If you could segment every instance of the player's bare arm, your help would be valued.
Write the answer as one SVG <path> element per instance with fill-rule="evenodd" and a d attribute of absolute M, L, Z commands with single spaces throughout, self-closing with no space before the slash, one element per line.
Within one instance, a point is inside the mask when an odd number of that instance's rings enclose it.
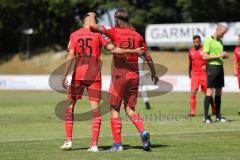
<path fill-rule="evenodd" d="M 91 30 L 97 32 L 104 33 L 103 26 L 96 24 L 96 14 L 94 12 L 90 12 L 87 14 L 89 17 L 89 26 Z"/>
<path fill-rule="evenodd" d="M 106 47 L 112 54 L 122 54 L 120 55 L 127 54 L 135 54 L 139 56 L 143 55 L 144 53 L 143 48 L 144 50 L 144 47 L 140 47 L 135 49 L 127 49 L 116 47 L 111 43 L 108 43 Z"/>
<path fill-rule="evenodd" d="M 74 50 L 70 49 L 67 55 L 67 58 L 65 68 L 63 73 L 62 84 L 63 88 L 67 89 L 68 88 L 68 84 L 67 77 L 68 73 L 73 62 L 75 53 Z"/>
<path fill-rule="evenodd" d="M 220 58 L 226 59 L 230 57 L 230 56 L 231 55 L 226 52 L 222 52 L 221 54 L 217 55 L 210 55 L 204 52 L 203 55 L 203 59 L 206 60 L 212 60 Z"/>
<path fill-rule="evenodd" d="M 101 33 L 106 34 L 103 29 L 103 26 L 102 25 L 94 24 L 90 24 L 90 29 L 96 32 L 100 32 Z"/>
<path fill-rule="evenodd" d="M 152 58 L 150 54 L 151 53 L 146 52 L 143 56 L 147 64 L 150 69 L 151 73 L 151 78 L 155 85 L 156 84 L 157 84 L 159 80 L 159 78 L 157 77 L 155 68 L 153 62 Z"/>
<path fill-rule="evenodd" d="M 189 60 L 189 78 L 191 78 L 192 65 L 192 62 L 190 58 Z"/>
<path fill-rule="evenodd" d="M 236 55 L 234 55 L 233 62 L 233 72 L 236 77 L 238 74 L 238 64 Z"/>

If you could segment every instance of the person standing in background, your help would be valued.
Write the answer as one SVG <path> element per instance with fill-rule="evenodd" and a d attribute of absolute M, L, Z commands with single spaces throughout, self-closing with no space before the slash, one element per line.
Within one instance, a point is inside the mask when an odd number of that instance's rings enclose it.
<path fill-rule="evenodd" d="M 238 36 L 238 41 L 237 45 L 234 50 L 234 58 L 233 67 L 234 75 L 238 77 L 239 91 L 240 89 L 240 33 Z M 238 113 L 240 116 L 240 111 Z"/>
<path fill-rule="evenodd" d="M 211 123 L 212 122 L 211 118 L 208 114 L 209 107 L 213 93 L 214 89 L 215 91 L 215 95 L 216 115 L 216 122 L 226 122 L 226 119 L 222 116 L 221 111 L 221 105 L 222 89 L 224 86 L 224 67 L 223 69 L 224 59 L 228 59 L 230 55 L 228 53 L 224 52 L 224 49 L 223 44 L 221 39 L 227 31 L 227 28 L 225 24 L 219 24 L 214 34 L 206 39 L 204 43 L 203 50 L 203 59 L 206 60 L 207 66 L 206 65 L 207 79 L 207 89 L 204 101 L 204 118 L 203 122 L 207 124 Z"/>
<path fill-rule="evenodd" d="M 140 77 L 139 86 L 141 86 L 141 90 L 140 92 L 143 99 L 143 101 L 145 105 L 146 109 L 151 109 L 151 107 L 147 93 L 147 87 L 148 86 L 144 85 L 144 73 L 145 75 L 144 71 L 144 67 L 145 63 L 144 63 L 145 61 L 143 57 L 139 57 L 138 59 L 139 67 L 139 73 Z"/>
<path fill-rule="evenodd" d="M 233 67 L 234 75 L 238 77 L 239 90 L 240 88 L 240 33 L 238 36 L 238 41 L 237 45 L 234 50 L 234 60 Z"/>
<path fill-rule="evenodd" d="M 206 63 L 204 59 L 203 58 L 202 51 L 201 38 L 199 35 L 195 35 L 194 37 L 193 35 L 193 45 L 194 47 L 189 49 L 189 54 L 188 52 L 189 58 L 189 78 L 191 78 L 191 86 L 190 105 L 190 111 L 189 116 L 196 116 L 196 96 L 199 89 L 199 87 L 201 87 L 201 91 L 205 94 L 206 93 L 207 85 L 206 65 Z M 211 95 L 211 100 L 210 100 L 212 108 L 212 114 L 215 114 L 216 110 L 214 103 L 213 97 Z"/>

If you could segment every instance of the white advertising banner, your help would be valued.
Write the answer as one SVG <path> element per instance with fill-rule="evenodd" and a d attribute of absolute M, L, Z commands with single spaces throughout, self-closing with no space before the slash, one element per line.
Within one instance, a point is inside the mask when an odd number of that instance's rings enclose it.
<path fill-rule="evenodd" d="M 148 25 L 145 31 L 146 42 L 148 46 L 152 46 L 150 47 L 157 46 L 155 47 L 164 46 L 188 46 L 192 45 L 192 37 L 195 35 L 199 35 L 201 36 L 203 40 L 207 37 L 212 35 L 215 31 L 217 26 L 217 23 L 177 23 L 175 24 L 154 24 Z M 240 34 L 240 22 L 237 22 L 233 23 L 227 23 L 228 28 L 228 32 L 224 35 L 223 41 L 224 45 L 235 45 L 237 42 L 237 35 Z"/>
<path fill-rule="evenodd" d="M 160 79 L 167 82 L 171 83 L 173 87 L 173 92 L 190 92 L 191 85 L 191 81 L 189 77 L 186 75 L 167 75 L 160 78 Z M 224 92 L 240 92 L 239 90 L 237 77 L 233 76 L 225 76 L 225 87 L 223 89 Z"/>
<path fill-rule="evenodd" d="M 49 78 L 49 75 L 0 75 L 0 90 L 49 90 L 51 89 L 48 82 Z"/>
<path fill-rule="evenodd" d="M 49 75 L 0 75 L 0 90 L 51 90 L 50 86 L 49 85 Z M 190 90 L 190 80 L 187 75 L 166 75 L 162 77 L 161 76 L 160 80 L 170 83 L 173 87 L 173 92 L 189 92 Z M 227 92 L 239 92 L 238 84 L 237 82 L 237 78 L 233 76 L 225 76 L 225 84 L 224 91 Z M 111 77 L 108 75 L 103 75 L 102 78 L 102 90 L 107 91 L 108 91 L 110 85 Z M 148 90 L 156 89 L 155 88 L 157 87 L 149 86 L 144 87 Z"/>

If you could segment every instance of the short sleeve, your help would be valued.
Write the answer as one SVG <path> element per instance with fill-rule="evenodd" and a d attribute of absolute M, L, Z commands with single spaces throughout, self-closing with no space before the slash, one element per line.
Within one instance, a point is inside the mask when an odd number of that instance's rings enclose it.
<path fill-rule="evenodd" d="M 76 47 L 76 41 L 75 43 L 72 33 L 70 36 L 68 45 L 67 50 L 68 51 L 71 49 L 75 51 Z"/>
<path fill-rule="evenodd" d="M 203 52 L 207 53 L 208 55 L 210 52 L 210 41 L 211 40 L 207 39 L 206 40 L 204 43 L 203 48 Z"/>
<path fill-rule="evenodd" d="M 102 28 L 104 33 L 106 34 L 111 38 L 113 38 L 115 34 L 115 29 L 112 27 L 107 27 L 103 26 L 103 28 Z"/>
<path fill-rule="evenodd" d="M 105 46 L 112 41 L 111 40 L 108 36 L 104 35 L 106 34 L 101 34 L 99 37 L 100 43 L 104 46 Z"/>

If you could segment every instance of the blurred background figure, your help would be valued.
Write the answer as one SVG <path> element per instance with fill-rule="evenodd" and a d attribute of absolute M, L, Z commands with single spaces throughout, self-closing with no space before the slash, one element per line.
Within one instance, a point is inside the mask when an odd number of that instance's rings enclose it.
<path fill-rule="evenodd" d="M 234 63 L 233 67 L 234 75 L 238 77 L 239 90 L 240 88 L 240 33 L 238 36 L 238 40 L 237 45 L 234 50 L 234 61 L 233 65 Z"/>
<path fill-rule="evenodd" d="M 194 37 L 193 35 L 193 45 L 194 47 L 189 50 L 189 78 L 191 78 L 191 87 L 190 106 L 190 111 L 189 115 L 192 116 L 196 116 L 196 96 L 197 92 L 199 89 L 199 87 L 201 87 L 201 91 L 205 94 L 206 93 L 207 85 L 206 65 L 206 63 L 204 59 L 203 58 L 202 51 L 201 38 L 199 35 L 195 35 Z M 212 96 L 211 99 L 212 112 L 214 115 L 216 111 L 213 98 Z"/>
<path fill-rule="evenodd" d="M 238 80 L 239 90 L 240 88 L 240 33 L 238 36 L 238 40 L 237 45 L 234 50 L 234 58 L 233 67 L 234 75 L 237 76 Z M 239 116 L 240 115 L 240 111 L 238 111 Z"/>
<path fill-rule="evenodd" d="M 143 77 L 144 73 L 144 67 L 145 63 L 144 62 L 145 60 L 141 57 L 138 58 L 139 68 L 140 80 L 139 84 L 141 89 L 140 91 L 143 101 L 145 105 L 146 109 L 151 109 L 150 103 L 149 100 L 147 93 L 147 87 L 148 86 L 144 85 L 144 81 L 146 81 L 144 75 Z"/>
<path fill-rule="evenodd" d="M 223 88 L 225 84 L 224 79 L 224 67 L 223 69 L 224 59 L 228 59 L 230 55 L 226 52 L 224 50 L 223 44 L 222 40 L 221 40 L 227 31 L 227 26 L 224 24 L 219 24 L 216 29 L 215 33 L 211 36 L 206 39 L 204 43 L 203 50 L 203 57 L 207 64 L 206 68 L 207 76 L 207 88 L 205 97 L 204 102 L 204 123 L 208 124 L 212 122 L 211 118 L 208 114 L 209 107 L 213 93 L 215 90 L 215 94 L 216 116 L 216 122 L 226 122 L 226 119 L 222 116 L 221 112 L 222 94 L 222 88 Z"/>

